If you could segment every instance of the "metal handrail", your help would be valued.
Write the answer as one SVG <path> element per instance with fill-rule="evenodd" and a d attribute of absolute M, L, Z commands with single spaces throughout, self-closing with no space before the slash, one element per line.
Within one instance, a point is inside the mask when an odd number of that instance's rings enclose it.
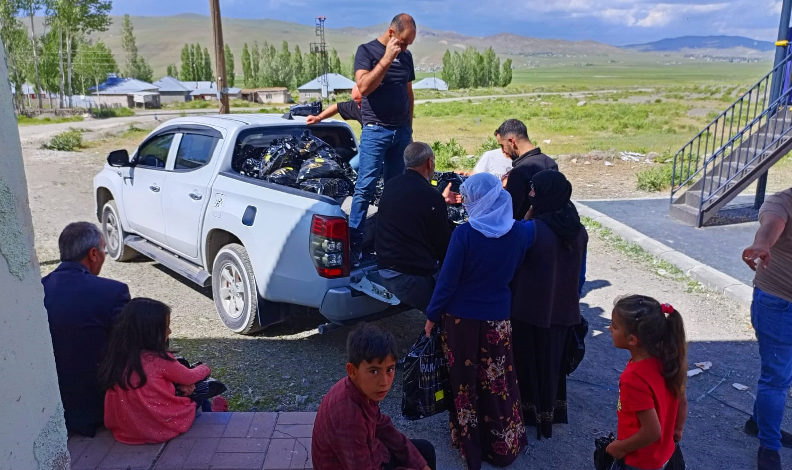
<path fill-rule="evenodd" d="M 729 148 L 733 149 L 736 141 L 744 137 L 749 131 L 775 108 L 784 96 L 788 96 L 789 90 L 768 106 L 767 101 L 767 94 L 771 87 L 778 84 L 783 85 L 783 81 L 777 78 L 783 78 L 782 70 L 792 61 L 792 56 L 788 56 L 769 73 L 759 80 L 713 120 L 707 126 L 688 142 L 675 154 L 672 172 L 671 200 L 682 189 L 702 173 L 706 174 L 706 167 Z M 739 110 L 736 128 L 737 132 L 732 135 L 734 128 L 735 112 L 739 104 Z M 727 137 L 725 128 L 728 123 L 730 129 Z M 746 124 L 742 125 L 745 110 L 747 114 L 745 118 Z M 720 145 L 716 144 L 720 131 Z M 712 150 L 710 151 L 710 137 L 712 137 Z M 704 143 L 704 151 L 702 156 L 701 148 Z M 692 164 L 695 152 L 695 165 Z M 731 112 L 731 119 L 726 118 Z M 702 165 L 698 166 L 703 157 Z M 761 100 L 761 109 L 758 105 Z M 684 160 L 687 153 L 687 162 Z"/>

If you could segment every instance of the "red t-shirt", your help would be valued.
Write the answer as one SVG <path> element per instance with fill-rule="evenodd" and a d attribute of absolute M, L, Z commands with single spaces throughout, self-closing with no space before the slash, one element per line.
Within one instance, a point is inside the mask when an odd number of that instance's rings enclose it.
<path fill-rule="evenodd" d="M 636 362 L 629 361 L 620 378 L 620 394 L 618 406 L 618 440 L 624 440 L 639 432 L 641 425 L 636 413 L 654 408 L 659 418 L 661 429 L 661 438 L 650 445 L 629 454 L 624 459 L 626 465 L 646 470 L 662 468 L 670 459 L 675 449 L 673 437 L 679 404 L 678 398 L 666 387 L 662 373 L 662 362 L 656 358 L 649 358 Z"/>

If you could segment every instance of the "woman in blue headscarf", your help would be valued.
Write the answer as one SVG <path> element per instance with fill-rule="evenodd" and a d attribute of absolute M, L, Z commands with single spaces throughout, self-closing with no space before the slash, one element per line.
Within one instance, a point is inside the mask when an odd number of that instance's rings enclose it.
<path fill-rule="evenodd" d="M 454 230 L 427 314 L 426 332 L 428 336 L 437 322 L 441 323 L 441 339 L 449 368 L 453 407 L 449 412 L 452 442 L 463 453 L 469 470 L 479 470 L 484 459 L 499 467 L 513 463 L 527 442 L 516 376 L 513 363 L 510 317 L 511 297 L 509 284 L 534 238 L 534 222 L 518 222 L 513 219 L 512 200 L 496 176 L 486 173 L 472 175 L 459 189 L 470 220 Z"/>

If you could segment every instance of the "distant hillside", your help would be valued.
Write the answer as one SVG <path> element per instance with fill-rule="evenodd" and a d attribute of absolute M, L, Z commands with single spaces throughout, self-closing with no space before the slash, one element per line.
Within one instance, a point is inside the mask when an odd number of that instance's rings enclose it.
<path fill-rule="evenodd" d="M 501 34 L 485 37 L 475 37 L 423 27 L 419 24 L 419 34 L 415 44 L 411 48 L 417 65 L 423 67 L 436 67 L 442 63 L 442 56 L 446 49 L 462 51 L 470 45 L 482 49 L 490 46 L 504 59 L 510 56 L 518 67 L 540 57 L 569 57 L 571 62 L 591 62 L 593 58 L 621 60 L 636 53 L 616 47 L 592 41 L 581 42 L 532 38 L 511 34 Z M 179 64 L 181 47 L 186 43 L 199 43 L 211 50 L 212 34 L 210 17 L 192 14 L 183 14 L 174 16 L 152 17 L 131 17 L 140 54 L 150 62 L 157 76 L 163 74 L 168 64 Z M 255 40 L 260 44 L 267 41 L 279 49 L 283 40 L 288 41 L 291 48 L 298 44 L 304 53 L 309 50 L 309 44 L 316 40 L 314 27 L 300 24 L 269 19 L 242 19 L 225 17 L 223 21 L 224 38 L 234 53 L 236 70 L 241 73 L 241 52 L 244 42 L 252 46 Z M 386 25 L 380 24 L 367 27 L 353 28 L 326 28 L 326 40 L 330 48 L 336 48 L 342 60 L 347 61 L 359 44 L 372 40 L 385 31 Z M 92 34 L 93 38 L 101 38 L 113 51 L 123 69 L 123 51 L 121 47 L 121 29 L 122 17 L 113 16 L 111 28 L 107 32 Z M 332 25 L 332 18 L 328 18 L 328 26 Z"/>
<path fill-rule="evenodd" d="M 737 56 L 754 55 L 763 55 L 771 53 L 775 50 L 774 42 L 763 41 L 737 36 L 684 36 L 686 37 L 670 38 L 648 43 L 623 46 L 623 49 L 641 52 L 666 52 L 689 53 L 699 55 L 733 55 Z"/>

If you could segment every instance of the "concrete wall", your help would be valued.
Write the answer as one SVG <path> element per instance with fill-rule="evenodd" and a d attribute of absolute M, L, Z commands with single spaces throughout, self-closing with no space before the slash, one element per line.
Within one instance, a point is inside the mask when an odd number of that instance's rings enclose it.
<path fill-rule="evenodd" d="M 132 97 L 125 94 L 123 95 L 109 95 L 102 94 L 98 95 L 93 95 L 97 104 L 102 106 L 117 107 L 133 107 Z"/>
<path fill-rule="evenodd" d="M 186 93 L 172 93 L 168 92 L 164 93 L 160 92 L 160 101 L 162 104 L 177 103 L 182 103 L 190 100 L 190 95 Z"/>
<path fill-rule="evenodd" d="M 263 104 L 270 103 L 277 103 L 282 104 L 290 102 L 291 96 L 288 91 L 260 91 L 255 93 L 257 97 L 256 101 Z"/>
<path fill-rule="evenodd" d="M 4 49 L 0 43 L 0 154 L 0 306 L 0 427 L 0 470 L 69 470 L 70 459 L 66 445 L 67 437 L 59 393 L 52 346 L 43 298 L 40 271 L 33 244 L 33 230 L 19 136 L 14 113 Z"/>

